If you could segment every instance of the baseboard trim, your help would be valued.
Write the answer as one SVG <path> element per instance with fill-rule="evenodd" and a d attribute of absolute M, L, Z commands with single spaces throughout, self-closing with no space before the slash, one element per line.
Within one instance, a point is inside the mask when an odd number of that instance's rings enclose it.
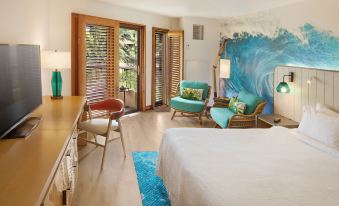
<path fill-rule="evenodd" d="M 148 107 L 147 105 L 145 109 L 146 111 L 153 110 L 153 106 L 151 105 L 148 105 Z"/>

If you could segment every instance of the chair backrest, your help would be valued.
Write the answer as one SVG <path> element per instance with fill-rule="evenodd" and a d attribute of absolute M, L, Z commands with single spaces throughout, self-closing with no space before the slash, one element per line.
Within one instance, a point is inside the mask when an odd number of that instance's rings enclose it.
<path fill-rule="evenodd" d="M 241 91 L 240 91 L 238 95 L 238 99 L 246 104 L 246 108 L 244 114 L 249 115 L 254 113 L 257 107 L 260 103 L 264 102 L 264 99 L 258 96 L 243 90 Z"/>
<path fill-rule="evenodd" d="M 111 119 L 116 119 L 124 115 L 125 109 L 124 102 L 122 101 L 123 100 L 110 98 L 105 100 L 91 104 L 89 106 L 91 110 L 103 110 L 111 112 L 115 112 L 117 113 L 113 115 L 112 114 Z"/>
<path fill-rule="evenodd" d="M 180 96 L 182 93 L 183 88 L 188 88 L 199 89 L 203 89 L 203 93 L 202 98 L 204 100 L 206 99 L 208 95 L 209 85 L 207 83 L 203 82 L 192 81 L 186 80 L 184 80 L 180 82 Z"/>

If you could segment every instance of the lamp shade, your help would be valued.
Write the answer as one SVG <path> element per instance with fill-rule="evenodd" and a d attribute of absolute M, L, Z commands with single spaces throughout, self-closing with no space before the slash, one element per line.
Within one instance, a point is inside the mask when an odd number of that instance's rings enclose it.
<path fill-rule="evenodd" d="M 220 59 L 220 72 L 219 74 L 220 78 L 230 78 L 230 74 L 231 64 L 230 60 L 226 59 Z"/>
<path fill-rule="evenodd" d="M 277 92 L 282 93 L 288 93 L 290 92 L 290 88 L 288 84 L 289 83 L 284 82 L 280 82 L 277 87 L 276 90 Z"/>
<path fill-rule="evenodd" d="M 70 52 L 66 52 L 50 51 L 42 51 L 41 58 L 41 60 L 42 68 L 47 69 L 70 69 L 71 65 L 71 57 Z"/>

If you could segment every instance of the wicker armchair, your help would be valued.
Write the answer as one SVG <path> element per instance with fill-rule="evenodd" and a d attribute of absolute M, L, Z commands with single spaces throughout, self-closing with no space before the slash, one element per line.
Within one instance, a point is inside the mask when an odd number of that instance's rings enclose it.
<path fill-rule="evenodd" d="M 229 120 L 228 128 L 254 128 L 256 124 L 256 116 L 262 113 L 263 110 L 266 104 L 267 103 L 263 102 L 258 105 L 254 113 L 250 114 L 251 115 L 237 114 L 231 117 L 230 122 Z"/>
<path fill-rule="evenodd" d="M 174 111 L 171 120 L 173 120 L 175 116 L 176 117 L 198 117 L 200 125 L 202 125 L 202 116 L 207 107 L 211 91 L 211 87 L 206 84 L 208 88 L 204 88 L 207 90 L 206 97 L 202 99 L 204 100 L 202 101 L 190 100 L 182 99 L 180 96 L 180 85 L 184 83 L 186 85 L 190 86 L 205 85 L 205 83 L 197 82 L 185 81 L 186 80 L 183 81 L 177 85 L 177 90 L 173 93 L 170 95 L 174 98 L 171 98 L 171 108 L 175 110 Z M 177 111 L 181 113 L 181 115 L 176 115 Z"/>
<path fill-rule="evenodd" d="M 249 105 L 250 105 L 250 109 L 244 114 L 235 114 L 229 109 L 229 100 L 231 99 L 225 98 L 217 98 L 213 101 L 215 102 L 211 110 L 211 116 L 215 123 L 215 127 L 228 128 L 255 128 L 256 124 L 256 117 L 263 112 L 266 104 L 263 99 L 252 94 L 245 92 L 241 92 L 244 99 L 248 97 L 256 99 L 256 101 L 249 103 L 252 101 L 244 102 Z"/>

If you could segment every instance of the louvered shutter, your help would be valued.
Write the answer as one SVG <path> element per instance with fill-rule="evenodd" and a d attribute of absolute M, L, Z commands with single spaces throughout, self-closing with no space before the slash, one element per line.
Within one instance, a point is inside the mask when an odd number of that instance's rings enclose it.
<path fill-rule="evenodd" d="M 183 31 L 173 31 L 169 32 L 168 33 L 168 66 L 169 80 L 168 85 L 169 93 L 171 97 L 174 96 L 175 93 L 177 89 L 177 85 L 181 82 L 180 81 L 184 79 L 184 74 L 183 59 L 184 55 L 183 42 L 184 41 L 183 36 Z"/>
<path fill-rule="evenodd" d="M 155 106 L 157 106 L 162 105 L 166 103 L 165 90 L 165 63 L 166 65 L 165 58 L 165 53 L 166 47 L 165 43 L 166 33 L 160 32 L 156 32 L 154 42 L 155 40 L 155 74 L 154 72 L 155 78 Z"/>
<path fill-rule="evenodd" d="M 79 18 L 79 61 L 79 86 L 78 84 L 79 95 L 86 96 L 87 102 L 90 104 L 112 97 L 116 97 L 118 93 L 118 68 L 119 58 L 118 54 L 119 22 L 101 18 L 81 15 Z M 103 114 L 101 113 L 94 113 L 95 116 Z"/>

